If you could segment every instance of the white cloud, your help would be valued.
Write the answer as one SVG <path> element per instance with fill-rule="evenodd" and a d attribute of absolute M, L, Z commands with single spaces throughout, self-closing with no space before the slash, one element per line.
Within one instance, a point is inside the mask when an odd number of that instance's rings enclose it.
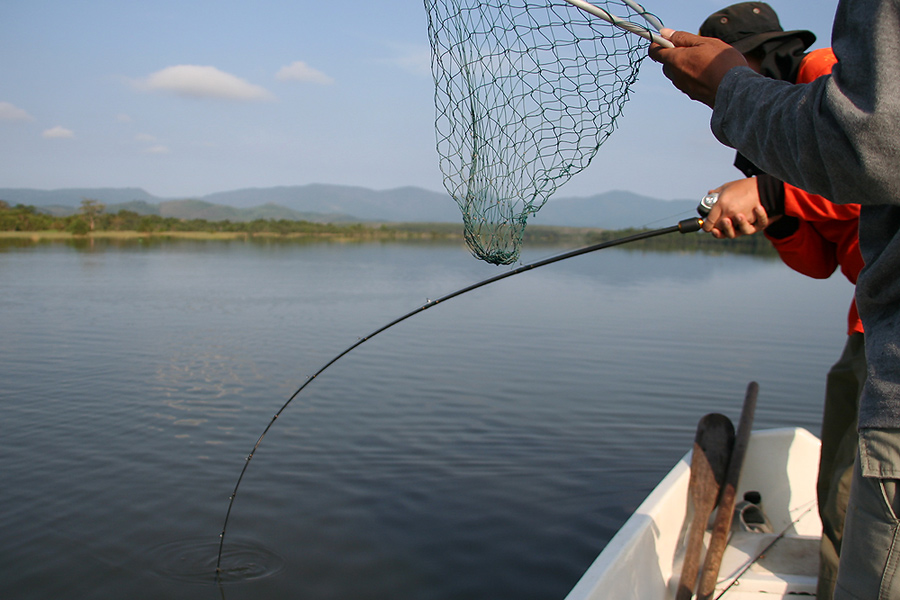
<path fill-rule="evenodd" d="M 141 133 L 135 136 L 135 140 L 139 142 L 144 142 L 148 143 L 156 141 L 156 137 L 150 134 Z"/>
<path fill-rule="evenodd" d="M 8 102 L 0 102 L 0 120 L 33 120 L 33 117 L 25 111 Z"/>
<path fill-rule="evenodd" d="M 169 148 L 163 145 L 155 145 L 146 149 L 145 152 L 151 154 L 167 154 L 171 151 Z"/>
<path fill-rule="evenodd" d="M 141 90 L 170 92 L 180 96 L 199 98 L 211 98 L 249 101 L 270 100 L 274 98 L 266 89 L 211 66 L 178 65 L 162 69 L 135 83 L 136 87 Z"/>
<path fill-rule="evenodd" d="M 392 64 L 408 72 L 418 75 L 431 75 L 431 51 L 429 46 L 405 44 L 390 44 L 394 54 L 392 58 L 386 59 L 387 63 Z"/>
<path fill-rule="evenodd" d="M 116 115 L 116 121 L 122 123 L 129 123 L 133 121 L 133 119 L 128 115 L 123 113 L 119 113 L 121 114 Z"/>
<path fill-rule="evenodd" d="M 316 69 L 311 67 L 302 61 L 296 61 L 291 64 L 280 69 L 275 76 L 277 80 L 292 81 L 296 81 L 326 85 L 334 83 L 334 79 L 322 72 Z"/>
<path fill-rule="evenodd" d="M 73 138 L 76 136 L 72 130 L 64 128 L 60 126 L 57 126 L 46 130 L 42 133 L 42 137 L 49 139 L 62 139 Z"/>

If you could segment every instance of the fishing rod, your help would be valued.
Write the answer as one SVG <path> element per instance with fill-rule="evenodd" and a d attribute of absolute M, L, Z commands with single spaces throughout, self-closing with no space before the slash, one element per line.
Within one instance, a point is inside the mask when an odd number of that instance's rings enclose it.
<path fill-rule="evenodd" d="M 702 218 L 688 218 L 672 226 L 642 232 L 628 236 L 591 245 L 519 267 L 457 290 L 434 300 L 429 300 L 423 305 L 392 321 L 357 341 L 338 354 L 307 379 L 290 397 L 274 415 L 247 456 L 230 498 L 220 537 L 216 566 L 216 580 L 218 583 L 221 573 L 221 565 L 225 536 L 230 516 L 237 493 L 250 462 L 267 434 L 276 421 L 290 404 L 308 385 L 337 361 L 370 339 L 415 315 L 446 301 L 490 284 L 530 270 L 600 250 L 676 232 L 685 234 L 699 231 L 704 223 Z"/>

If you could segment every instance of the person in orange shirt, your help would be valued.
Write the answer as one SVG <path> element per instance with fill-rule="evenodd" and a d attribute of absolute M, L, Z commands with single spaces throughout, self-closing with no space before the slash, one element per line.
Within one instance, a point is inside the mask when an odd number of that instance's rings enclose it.
<path fill-rule="evenodd" d="M 806 192 L 765 173 L 738 152 L 734 165 L 747 176 L 711 191 L 720 216 L 714 229 L 712 220 L 704 226 L 717 238 L 731 238 L 763 231 L 787 266 L 809 277 L 824 279 L 830 277 L 838 267 L 854 286 L 863 264 L 858 242 L 859 204 L 836 205 L 820 196 Z M 817 598 L 830 600 L 834 592 L 853 464 L 857 448 L 857 418 L 859 398 L 866 378 L 866 366 L 863 328 L 853 299 L 849 310 L 847 329 L 848 337 L 843 354 L 828 374 L 822 428 L 822 451 L 817 484 L 817 495 L 823 528 Z M 770 78 L 797 83 L 807 83 L 829 73 L 837 60 L 830 48 L 806 52 L 816 37 L 809 31 L 783 31 L 773 9 L 762 2 L 745 2 L 730 6 L 709 16 L 699 31 L 701 36 L 721 39 L 742 53 L 751 69 Z"/>

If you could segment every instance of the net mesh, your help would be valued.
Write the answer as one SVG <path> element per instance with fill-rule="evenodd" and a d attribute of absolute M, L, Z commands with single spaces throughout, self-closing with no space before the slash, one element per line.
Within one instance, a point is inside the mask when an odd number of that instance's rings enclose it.
<path fill-rule="evenodd" d="M 462 211 L 466 243 L 476 257 L 495 264 L 510 264 L 517 260 L 526 223 L 546 202 L 559 186 L 589 165 L 599 147 L 613 131 L 649 43 L 584 12 L 561 0 L 425 0 L 435 85 L 437 147 L 445 187 Z M 592 4 L 628 21 L 642 22 L 633 9 L 619 1 L 600 1 Z"/>

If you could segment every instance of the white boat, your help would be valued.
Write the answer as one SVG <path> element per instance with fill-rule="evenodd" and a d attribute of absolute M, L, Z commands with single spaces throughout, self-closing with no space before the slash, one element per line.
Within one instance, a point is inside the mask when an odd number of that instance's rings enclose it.
<path fill-rule="evenodd" d="M 737 493 L 739 501 L 747 490 L 761 493 L 761 505 L 771 525 L 772 534 L 733 529 L 721 565 L 713 598 L 727 600 L 770 600 L 807 595 L 815 596 L 821 526 L 816 503 L 816 484 L 820 447 L 820 441 L 804 428 L 786 428 L 753 432 L 748 445 Z M 565 600 L 674 600 L 680 576 L 686 537 L 689 526 L 689 502 L 688 497 L 691 457 L 690 451 L 656 487 L 603 550 L 568 595 Z"/>

